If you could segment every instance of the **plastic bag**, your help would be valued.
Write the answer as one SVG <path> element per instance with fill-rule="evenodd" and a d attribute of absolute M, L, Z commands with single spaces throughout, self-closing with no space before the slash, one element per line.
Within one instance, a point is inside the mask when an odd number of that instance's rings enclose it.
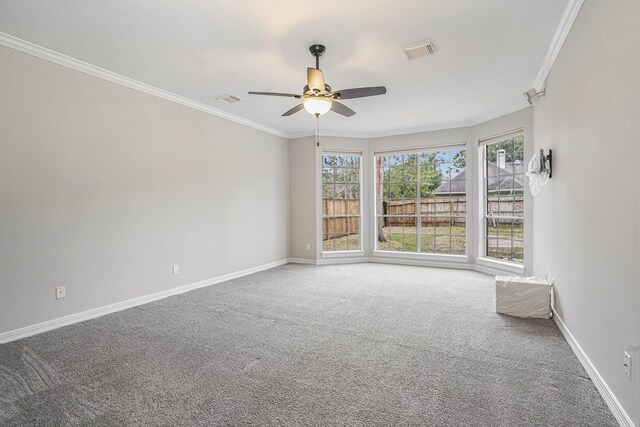
<path fill-rule="evenodd" d="M 495 292 L 494 296 L 495 310 L 498 313 L 524 318 L 528 317 L 549 319 L 552 315 L 552 296 L 553 288 L 546 280 L 539 280 L 532 277 L 504 276 L 495 276 Z"/>
<path fill-rule="evenodd" d="M 533 196 L 536 196 L 540 191 L 543 185 L 545 185 L 549 179 L 549 171 L 547 170 L 540 171 L 541 167 L 541 163 L 540 154 L 535 154 L 531 159 L 528 165 L 528 169 L 525 176 L 529 177 L 529 187 L 531 192 Z"/>

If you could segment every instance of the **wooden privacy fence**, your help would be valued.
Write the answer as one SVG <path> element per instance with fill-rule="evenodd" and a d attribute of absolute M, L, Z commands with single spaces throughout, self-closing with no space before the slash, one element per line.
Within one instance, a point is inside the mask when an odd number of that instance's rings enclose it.
<path fill-rule="evenodd" d="M 322 211 L 323 217 L 323 240 L 358 233 L 360 224 L 360 201 L 356 199 L 323 199 Z M 420 202 L 422 226 L 442 226 L 447 225 L 464 226 L 466 214 L 466 198 L 462 196 L 453 196 L 449 197 L 442 197 L 422 198 Z M 383 201 L 383 226 L 416 226 L 416 200 Z M 519 214 L 523 212 L 523 195 L 502 196 L 490 196 L 488 200 L 488 212 L 497 215 L 505 215 L 510 216 Z"/>
<path fill-rule="evenodd" d="M 428 198 L 423 198 L 420 201 L 421 215 L 421 222 L 423 226 L 451 225 L 458 225 L 462 226 L 465 224 L 466 208 L 466 197 L 454 197 L 440 198 L 436 197 Z M 383 226 L 416 226 L 416 206 L 416 200 L 410 200 L 388 201 L 383 202 L 383 215 L 392 215 L 383 217 L 384 222 Z"/>
<path fill-rule="evenodd" d="M 322 215 L 323 213 L 323 240 L 330 238 L 340 237 L 352 234 L 358 234 L 360 223 L 360 203 L 359 199 L 325 199 L 323 201 Z"/>
<path fill-rule="evenodd" d="M 522 193 L 518 195 L 511 195 L 489 196 L 487 203 L 487 213 L 500 216 L 522 216 L 524 209 L 524 197 Z"/>

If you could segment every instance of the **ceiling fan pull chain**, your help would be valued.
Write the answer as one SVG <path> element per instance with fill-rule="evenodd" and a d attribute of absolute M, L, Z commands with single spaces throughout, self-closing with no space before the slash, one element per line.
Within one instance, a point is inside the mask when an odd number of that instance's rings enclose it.
<path fill-rule="evenodd" d="M 316 114 L 316 139 L 317 147 L 319 147 L 319 114 Z"/>

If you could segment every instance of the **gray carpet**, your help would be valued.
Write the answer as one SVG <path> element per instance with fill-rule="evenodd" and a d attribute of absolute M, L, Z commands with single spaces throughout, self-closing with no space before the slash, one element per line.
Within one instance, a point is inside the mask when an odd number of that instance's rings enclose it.
<path fill-rule="evenodd" d="M 288 265 L 0 346 L 0 425 L 267 425 L 598 426 L 618 425 L 552 320 L 520 320 L 492 312 L 492 277 L 473 272 L 373 264 L 322 266 Z"/>

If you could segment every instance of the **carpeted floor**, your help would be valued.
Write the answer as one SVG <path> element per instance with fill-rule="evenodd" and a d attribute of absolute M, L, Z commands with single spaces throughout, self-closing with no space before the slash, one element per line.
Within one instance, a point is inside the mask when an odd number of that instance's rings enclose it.
<path fill-rule="evenodd" d="M 492 277 L 474 272 L 374 264 L 323 266 L 288 265 L 0 346 L 0 425 L 267 425 L 606 426 L 617 424 L 553 321 L 515 319 L 492 312 Z"/>

